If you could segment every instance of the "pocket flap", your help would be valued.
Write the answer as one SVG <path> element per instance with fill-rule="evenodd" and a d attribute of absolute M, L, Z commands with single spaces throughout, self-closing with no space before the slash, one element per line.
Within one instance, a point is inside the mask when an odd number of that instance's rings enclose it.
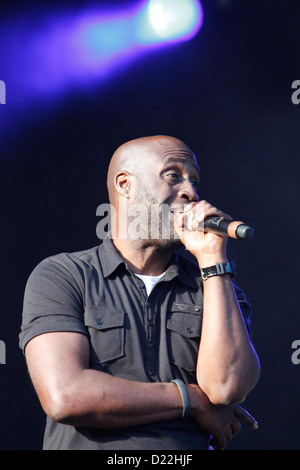
<path fill-rule="evenodd" d="M 200 337 L 202 323 L 201 320 L 201 316 L 190 313 L 179 311 L 174 311 L 169 313 L 169 317 L 167 323 L 167 327 L 168 329 L 188 338 L 196 337 Z"/>
<path fill-rule="evenodd" d="M 111 328 L 121 327 L 124 326 L 124 322 L 125 312 L 92 307 L 86 307 L 85 312 L 85 324 L 90 327 L 94 328 L 98 330 L 103 330 Z"/>

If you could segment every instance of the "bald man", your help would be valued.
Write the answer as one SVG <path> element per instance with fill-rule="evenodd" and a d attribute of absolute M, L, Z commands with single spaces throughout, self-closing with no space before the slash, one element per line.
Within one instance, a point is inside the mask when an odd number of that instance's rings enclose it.
<path fill-rule="evenodd" d="M 183 450 L 208 449 L 209 442 L 217 449 L 223 449 L 244 424 L 256 430 L 257 422 L 239 405 L 258 381 L 259 362 L 250 339 L 250 307 L 243 292 L 233 281 L 234 271 L 227 258 L 225 237 L 186 228 L 185 217 L 188 213 L 194 225 L 200 224 L 208 215 L 229 216 L 198 197 L 199 169 L 195 156 L 189 147 L 180 140 L 167 136 L 152 136 L 128 142 L 116 150 L 109 165 L 107 184 L 110 202 L 117 216 L 112 219 L 111 233 L 99 246 L 82 252 L 61 254 L 42 261 L 31 274 L 26 287 L 20 345 L 25 354 L 31 379 L 47 418 L 43 449 L 162 450 Z M 138 230 L 133 235 L 129 230 L 137 207 L 142 214 Z M 196 258 L 194 263 L 178 252 L 178 247 L 186 247 Z M 225 267 L 222 275 L 213 268 L 218 264 Z M 169 210 L 161 218 L 161 207 Z M 153 224 L 157 225 L 153 235 Z"/>

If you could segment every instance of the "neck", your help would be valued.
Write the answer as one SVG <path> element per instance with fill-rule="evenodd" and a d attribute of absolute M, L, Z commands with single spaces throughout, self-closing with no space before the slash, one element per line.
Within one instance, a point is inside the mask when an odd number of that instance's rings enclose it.
<path fill-rule="evenodd" d="M 139 240 L 133 240 L 114 238 L 113 242 L 115 246 L 132 271 L 138 274 L 142 274 L 154 276 L 162 274 L 166 269 L 172 255 L 172 250 L 163 249 L 162 247 L 150 245 L 143 241 Z"/>

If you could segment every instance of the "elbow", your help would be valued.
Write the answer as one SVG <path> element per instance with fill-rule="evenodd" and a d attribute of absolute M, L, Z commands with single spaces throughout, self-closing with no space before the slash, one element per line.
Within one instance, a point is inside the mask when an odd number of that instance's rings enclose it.
<path fill-rule="evenodd" d="M 252 363 L 251 367 L 247 368 L 243 368 L 238 371 L 234 369 L 231 373 L 224 376 L 209 375 L 208 377 L 202 374 L 197 376 L 198 385 L 207 396 L 211 403 L 215 405 L 233 405 L 242 403 L 250 392 L 256 385 L 260 376 L 260 365 L 258 360 Z"/>
<path fill-rule="evenodd" d="M 42 406 L 46 414 L 54 421 L 58 423 L 65 424 L 72 424 L 73 421 L 76 415 L 76 411 L 77 407 L 75 402 L 73 398 L 68 394 L 60 392 L 47 397 L 47 400 L 42 401 Z"/>
<path fill-rule="evenodd" d="M 252 377 L 252 381 L 247 378 L 239 378 L 235 377 L 222 382 L 210 383 L 205 383 L 199 384 L 200 388 L 204 391 L 211 403 L 215 405 L 233 405 L 242 403 L 250 392 L 255 386 L 259 378 L 259 372 Z"/>
<path fill-rule="evenodd" d="M 78 393 L 78 388 L 71 386 L 63 390 L 57 391 L 51 395 L 44 406 L 42 405 L 45 412 L 53 421 L 62 424 L 74 426 L 92 426 L 103 427 L 107 426 L 106 420 L 107 418 L 107 411 L 105 411 L 103 407 L 99 408 L 98 404 L 101 399 L 97 400 L 97 405 L 94 401 L 83 394 Z"/>
<path fill-rule="evenodd" d="M 47 401 L 47 403 L 43 404 L 42 402 L 42 406 L 46 414 L 54 421 L 58 423 L 65 423 L 68 417 L 68 413 L 66 411 L 66 407 L 64 406 L 63 405 L 62 401 L 56 398 L 57 399 L 52 399 Z"/>
<path fill-rule="evenodd" d="M 232 387 L 228 387 L 225 385 L 216 386 L 213 390 L 207 390 L 207 395 L 209 399 L 212 404 L 217 406 L 222 405 L 233 405 L 241 403 L 244 401 L 247 395 L 244 391 L 239 389 L 235 389 Z"/>

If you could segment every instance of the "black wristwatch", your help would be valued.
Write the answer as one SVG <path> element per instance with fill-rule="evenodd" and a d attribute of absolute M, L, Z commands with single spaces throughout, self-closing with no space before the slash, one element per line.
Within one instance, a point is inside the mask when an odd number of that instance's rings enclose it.
<path fill-rule="evenodd" d="M 231 278 L 235 277 L 237 273 L 236 268 L 234 261 L 229 261 L 226 263 L 217 263 L 216 265 L 201 269 L 201 275 L 203 280 L 207 280 L 209 278 L 213 276 L 218 276 L 226 274 L 230 274 Z"/>

